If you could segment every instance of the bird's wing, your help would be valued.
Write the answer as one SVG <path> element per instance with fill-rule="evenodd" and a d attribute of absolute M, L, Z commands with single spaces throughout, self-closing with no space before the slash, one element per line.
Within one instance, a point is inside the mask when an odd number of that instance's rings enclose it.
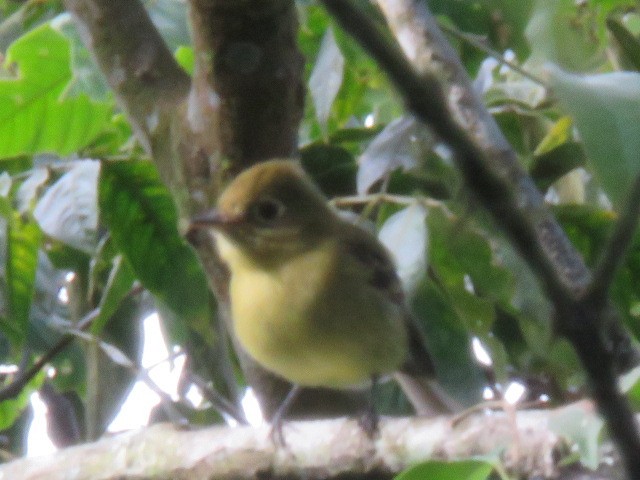
<path fill-rule="evenodd" d="M 362 266 L 362 270 L 368 278 L 369 284 L 378 290 L 392 302 L 397 305 L 404 305 L 405 297 L 401 283 L 390 255 L 384 246 L 369 232 L 357 226 L 351 226 L 352 228 L 345 229 L 343 243 L 346 249 L 345 253 L 355 260 Z"/>
<path fill-rule="evenodd" d="M 435 371 L 431 357 L 427 349 L 424 335 L 418 324 L 416 319 L 412 316 L 406 303 L 405 295 L 391 256 L 384 246 L 370 233 L 354 225 L 351 229 L 346 229 L 344 241 L 348 253 L 362 265 L 371 285 L 377 289 L 393 303 L 399 306 L 403 311 L 403 319 L 407 333 L 409 355 L 401 370 L 412 375 L 435 376 Z"/>

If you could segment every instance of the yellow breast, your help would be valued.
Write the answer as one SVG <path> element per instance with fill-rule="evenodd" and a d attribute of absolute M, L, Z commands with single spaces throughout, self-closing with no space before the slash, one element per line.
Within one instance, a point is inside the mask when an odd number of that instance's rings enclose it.
<path fill-rule="evenodd" d="M 385 374 L 396 370 L 406 357 L 407 342 L 401 309 L 351 272 L 349 262 L 341 257 L 334 240 L 329 240 L 317 247 L 294 256 L 281 264 L 269 269 L 257 265 L 237 247 L 223 236 L 218 235 L 218 247 L 222 258 L 228 263 L 232 276 L 230 285 L 231 307 L 236 336 L 247 352 L 266 368 L 294 383 L 312 386 L 342 387 L 366 382 L 374 374 Z"/>

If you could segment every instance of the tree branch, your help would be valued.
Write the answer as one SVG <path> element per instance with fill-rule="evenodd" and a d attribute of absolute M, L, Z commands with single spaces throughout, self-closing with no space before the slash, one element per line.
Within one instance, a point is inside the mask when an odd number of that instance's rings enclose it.
<path fill-rule="evenodd" d="M 597 265 L 586 297 L 596 306 L 600 308 L 606 305 L 607 298 L 616 273 L 624 260 L 634 237 L 640 218 L 640 175 L 638 175 L 632 185 L 626 205 L 621 216 L 615 225 L 614 229 L 603 249 L 603 253 Z"/>
<path fill-rule="evenodd" d="M 572 342 L 588 374 L 593 395 L 625 460 L 631 478 L 640 478 L 640 441 L 628 402 L 618 391 L 615 375 L 615 354 L 618 344 L 612 345 L 612 339 L 626 347 L 625 342 L 631 342 L 609 309 L 594 310 L 583 298 L 592 278 L 580 256 L 573 248 L 558 223 L 545 207 L 543 199 L 530 178 L 518 163 L 516 155 L 473 90 L 461 64 L 423 2 L 411 0 L 389 2 L 378 0 L 407 57 L 393 44 L 388 43 L 375 23 L 347 0 L 322 0 L 325 6 L 345 29 L 359 41 L 379 63 L 404 97 L 410 109 L 450 146 L 467 185 L 481 203 L 493 216 L 495 221 L 509 236 L 513 244 L 537 275 L 556 309 L 558 330 Z M 613 338 L 607 330 L 612 327 L 614 332 Z"/>
<path fill-rule="evenodd" d="M 458 423 L 448 418 L 406 418 L 382 419 L 379 437 L 370 440 L 355 420 L 342 419 L 287 423 L 284 428 L 287 446 L 277 449 L 270 440 L 268 427 L 215 427 L 194 431 L 177 430 L 170 425 L 163 424 L 106 438 L 94 443 L 68 448 L 48 457 L 22 459 L 0 466 L 0 476 L 5 478 L 37 479 L 66 479 L 72 469 L 76 479 L 100 479 L 179 478 L 253 479 L 257 478 L 286 479 L 389 478 L 411 465 L 426 460 L 455 460 L 473 455 L 491 457 L 500 451 L 500 460 L 508 471 L 519 478 L 557 478 L 563 471 L 560 466 L 567 448 L 566 441 L 549 429 L 551 425 L 570 408 L 578 408 L 586 416 L 592 415 L 587 401 L 559 409 L 517 412 L 515 418 L 503 413 L 471 416 Z M 602 477 L 585 469 L 579 469 L 586 479 Z"/>
<path fill-rule="evenodd" d="M 213 130 L 218 136 L 220 154 L 231 162 L 229 173 L 234 175 L 258 161 L 276 157 L 289 157 L 296 154 L 298 125 L 303 112 L 305 87 L 302 80 L 304 60 L 297 47 L 297 11 L 292 0 L 247 0 L 236 2 L 221 0 L 191 0 L 190 15 L 196 53 L 196 67 L 194 75 L 194 94 L 200 101 L 191 104 L 192 113 L 211 102 L 205 101 L 214 95 L 218 98 L 216 115 L 198 114 L 190 117 L 215 123 L 212 127 L 202 129 L 210 135 Z"/>
<path fill-rule="evenodd" d="M 161 119 L 154 117 L 172 114 L 175 105 L 183 100 L 188 91 L 190 83 L 189 77 L 178 65 L 151 21 L 142 3 L 138 0 L 65 0 L 65 7 L 74 14 L 85 44 L 89 46 L 100 68 L 137 131 L 139 139 L 149 153 L 154 140 L 156 125 Z"/>
<path fill-rule="evenodd" d="M 151 21 L 140 0 L 64 0 L 65 6 L 74 16 L 84 42 L 93 55 L 98 65 L 115 94 L 119 104 L 127 114 L 138 139 L 148 154 L 152 156 L 164 181 L 176 198 L 178 208 L 182 215 L 188 217 L 191 204 L 188 193 L 189 174 L 176 157 L 172 132 L 190 87 L 190 78 L 179 66 Z"/>

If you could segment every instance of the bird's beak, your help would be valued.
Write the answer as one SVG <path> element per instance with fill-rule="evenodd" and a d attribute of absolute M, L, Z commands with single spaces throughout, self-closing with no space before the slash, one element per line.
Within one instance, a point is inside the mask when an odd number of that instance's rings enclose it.
<path fill-rule="evenodd" d="M 215 209 L 197 215 L 191 218 L 190 229 L 191 230 L 211 228 L 223 230 L 229 227 L 237 224 L 242 221 L 242 216 L 238 215 L 230 215 Z"/>

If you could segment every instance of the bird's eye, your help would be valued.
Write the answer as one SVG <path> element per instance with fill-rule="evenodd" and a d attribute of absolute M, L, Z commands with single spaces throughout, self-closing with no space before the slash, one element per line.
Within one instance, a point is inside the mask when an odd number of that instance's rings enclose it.
<path fill-rule="evenodd" d="M 273 198 L 264 198 L 255 203 L 253 211 L 256 218 L 261 221 L 266 223 L 270 223 L 280 218 L 285 213 L 285 207 L 283 203 Z"/>

